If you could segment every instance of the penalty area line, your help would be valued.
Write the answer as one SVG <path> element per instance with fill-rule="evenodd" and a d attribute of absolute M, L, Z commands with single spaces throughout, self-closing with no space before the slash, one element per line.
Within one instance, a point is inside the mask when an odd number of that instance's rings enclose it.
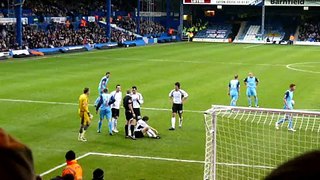
<path fill-rule="evenodd" d="M 79 160 L 89 156 L 95 156 L 114 157 L 124 158 L 137 159 L 151 160 L 166 161 L 174 162 L 191 163 L 203 164 L 207 163 L 205 161 L 193 160 L 182 159 L 170 158 L 157 157 L 147 156 L 128 155 L 120 154 L 104 153 L 94 152 L 89 152 L 75 159 Z M 274 167 L 269 166 L 257 165 L 253 165 L 234 163 L 221 163 L 217 162 L 217 165 L 229 166 L 240 167 L 256 168 L 261 169 L 273 169 Z M 66 163 L 63 163 L 59 165 L 40 174 L 41 178 L 42 177 L 63 167 L 66 166 Z"/>
<path fill-rule="evenodd" d="M 14 102 L 27 103 L 44 104 L 61 105 L 67 105 L 78 106 L 78 104 L 76 103 L 63 102 L 45 101 L 33 100 L 15 99 L 5 99 L 0 98 L 0 103 L 1 101 L 6 102 Z M 140 108 L 143 110 L 160 111 L 171 111 L 171 109 L 161 108 L 145 107 Z M 184 112 L 200 113 L 204 113 L 204 111 L 192 110 L 184 110 Z M 92 104 L 90 104 L 90 106 L 95 106 Z"/>

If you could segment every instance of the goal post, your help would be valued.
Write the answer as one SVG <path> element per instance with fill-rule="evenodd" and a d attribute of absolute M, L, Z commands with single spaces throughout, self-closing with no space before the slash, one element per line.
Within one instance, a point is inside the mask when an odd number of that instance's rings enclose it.
<path fill-rule="evenodd" d="M 232 179 L 261 179 L 267 175 L 273 169 L 282 163 L 304 152 L 320 148 L 320 112 L 292 110 L 286 110 L 262 108 L 232 107 L 228 106 L 213 105 L 212 108 L 204 112 L 204 119 L 206 135 L 204 173 L 203 180 L 209 180 Z M 288 131 L 288 121 L 292 121 L 293 127 L 296 131 Z M 280 119 L 285 119 L 284 123 L 278 125 L 278 129 L 275 126 Z"/>

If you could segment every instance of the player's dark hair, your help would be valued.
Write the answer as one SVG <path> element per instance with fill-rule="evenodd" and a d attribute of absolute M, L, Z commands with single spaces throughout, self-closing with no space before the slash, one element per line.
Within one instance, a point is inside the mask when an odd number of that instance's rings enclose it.
<path fill-rule="evenodd" d="M 84 88 L 83 93 L 85 94 L 89 92 L 89 88 L 85 87 L 87 88 Z"/>
<path fill-rule="evenodd" d="M 275 169 L 266 177 L 265 176 L 265 180 L 277 180 L 288 179 L 292 180 L 311 179 L 320 179 L 320 165 L 319 167 L 320 159 L 320 151 L 316 151 L 308 152 L 286 162 Z"/>
<path fill-rule="evenodd" d="M 104 93 L 108 93 L 108 89 L 106 88 L 104 89 L 103 90 Z"/>
<path fill-rule="evenodd" d="M 290 87 L 291 88 L 297 85 L 293 84 L 290 84 L 289 88 Z"/>
<path fill-rule="evenodd" d="M 71 150 L 67 152 L 65 156 L 65 157 L 67 161 L 75 160 L 76 156 L 74 151 Z"/>
<path fill-rule="evenodd" d="M 141 119 L 144 121 L 148 121 L 149 119 L 149 117 L 147 116 L 145 116 Z"/>
<path fill-rule="evenodd" d="M 179 88 L 180 88 L 180 83 L 178 82 L 176 82 L 175 85 L 176 86 Z"/>
<path fill-rule="evenodd" d="M 130 95 L 131 91 L 129 88 L 126 92 L 127 92 L 128 95 L 129 93 Z"/>
<path fill-rule="evenodd" d="M 93 180 L 103 180 L 104 176 L 104 171 L 102 169 L 98 168 L 94 170 L 93 173 Z"/>
<path fill-rule="evenodd" d="M 238 75 L 237 74 L 233 76 L 235 77 L 233 78 L 238 79 Z"/>
<path fill-rule="evenodd" d="M 118 84 L 117 83 L 116 88 L 120 86 L 120 84 Z"/>
<path fill-rule="evenodd" d="M 136 86 L 132 86 L 132 90 L 133 89 L 137 90 L 137 87 Z"/>
<path fill-rule="evenodd" d="M 110 71 L 106 72 L 106 75 L 112 74 L 109 72 Z"/>

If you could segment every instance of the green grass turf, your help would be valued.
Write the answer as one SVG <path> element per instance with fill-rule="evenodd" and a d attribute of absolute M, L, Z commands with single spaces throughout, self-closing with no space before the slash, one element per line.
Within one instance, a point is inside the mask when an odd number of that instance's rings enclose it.
<path fill-rule="evenodd" d="M 112 72 L 109 84 L 111 91 L 117 83 L 122 85 L 123 92 L 134 84 L 145 97 L 144 107 L 163 108 L 171 108 L 168 98 L 168 93 L 173 87 L 174 82 L 179 81 L 190 96 L 184 108 L 190 110 L 206 110 L 213 104 L 223 104 L 228 105 L 230 100 L 227 94 L 227 84 L 234 74 L 239 74 L 241 80 L 245 78 L 248 72 L 254 72 L 261 81 L 258 88 L 259 99 L 261 107 L 281 108 L 283 95 L 289 84 L 293 82 L 297 84 L 297 90 L 295 94 L 296 109 L 320 109 L 319 96 L 320 49 L 316 47 L 262 45 L 258 46 L 226 44 L 194 43 L 178 43 L 174 44 L 134 48 L 120 49 L 54 56 L 49 56 L 43 59 L 9 60 L 0 63 L 0 99 L 22 99 L 43 101 L 66 102 L 76 103 L 84 87 L 91 87 L 90 103 L 98 96 L 97 90 L 98 82 L 107 70 Z M 88 152 L 96 152 L 163 157 L 183 159 L 204 160 L 205 133 L 202 114 L 186 112 L 185 117 L 184 127 L 173 132 L 168 131 L 170 124 L 170 111 L 163 111 L 143 110 L 142 113 L 150 117 L 150 124 L 158 129 L 161 134 L 162 140 L 153 140 L 147 139 L 132 141 L 124 139 L 123 132 L 124 116 L 122 110 L 119 125 L 121 132 L 112 137 L 106 135 L 107 129 L 106 122 L 103 127 L 104 133 L 96 134 L 97 115 L 87 134 L 88 143 L 82 143 L 77 141 L 79 122 L 76 106 L 0 101 L 2 113 L 0 115 L 0 126 L 32 148 L 37 173 L 41 173 L 54 167 L 64 162 L 64 155 L 67 150 L 72 149 L 80 156 Z M 98 167 L 106 169 L 106 176 L 111 179 L 201 179 L 203 175 L 203 165 L 177 162 L 165 162 L 161 161 L 89 156 L 79 161 L 84 167 L 84 179 L 90 179 L 92 170 Z M 242 83 L 240 98 L 237 105 L 246 106 L 245 89 Z M 296 71 L 285 68 L 288 64 L 314 62 L 290 66 L 304 71 Z M 60 174 L 61 169 L 43 177 L 47 179 Z M 224 173 L 224 177 L 233 175 Z M 264 162 L 254 162 L 260 164 Z"/>

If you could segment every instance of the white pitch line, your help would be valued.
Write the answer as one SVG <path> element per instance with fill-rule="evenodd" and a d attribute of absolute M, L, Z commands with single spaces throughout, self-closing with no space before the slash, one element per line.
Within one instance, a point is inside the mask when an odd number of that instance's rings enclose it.
<path fill-rule="evenodd" d="M 32 100 L 14 99 L 0 99 L 0 101 L 7 102 L 14 102 L 29 103 L 44 104 L 61 105 L 69 105 L 78 106 L 78 104 L 76 103 L 60 102 L 44 101 Z M 140 108 L 145 110 L 160 111 L 171 111 L 171 109 L 161 108 L 157 108 L 149 107 L 151 108 L 145 107 Z M 194 110 L 184 110 L 184 112 L 200 113 L 204 113 L 204 111 Z M 89 104 L 90 106 L 94 106 L 93 104 Z"/>
<path fill-rule="evenodd" d="M 178 159 L 172 158 L 166 158 L 158 157 L 142 156 L 129 155 L 117 154 L 105 153 L 89 152 L 90 155 L 104 156 L 109 157 L 116 157 L 127 158 L 140 159 L 157 160 L 168 161 L 177 162 L 194 163 L 199 163 L 203 164 L 204 162 L 205 161 L 193 160 Z"/>
<path fill-rule="evenodd" d="M 320 74 L 320 71 L 305 70 L 303 69 L 292 67 L 294 66 L 298 66 L 298 67 L 302 65 L 304 68 L 305 66 L 303 65 L 310 64 L 316 64 L 320 63 L 320 62 L 305 62 L 303 63 L 295 63 L 286 65 L 286 68 L 294 71 L 303 72 L 316 74 Z"/>
<path fill-rule="evenodd" d="M 51 169 L 40 174 L 41 178 L 42 177 L 52 172 L 65 166 L 66 166 L 66 163 L 63 163 Z M 78 157 L 78 158 L 75 159 L 78 160 L 86 157 L 90 155 L 90 153 L 87 153 L 83 155 Z"/>
<path fill-rule="evenodd" d="M 128 158 L 135 159 L 158 160 L 161 161 L 180 162 L 185 163 L 193 163 L 204 164 L 205 162 L 206 161 L 192 160 L 181 159 L 171 158 L 156 157 L 146 156 L 126 155 L 121 154 L 103 153 L 93 152 L 89 152 L 77 158 L 77 160 L 84 158 L 91 155 L 99 156 L 112 157 Z M 255 168 L 262 169 L 273 169 L 274 167 L 269 166 L 257 165 L 253 165 L 234 163 L 221 163 L 217 162 L 218 165 L 230 166 L 241 167 Z M 61 164 L 40 174 L 41 178 L 42 177 L 52 172 L 65 166 L 66 164 L 67 163 L 62 163 L 64 164 Z"/>
<path fill-rule="evenodd" d="M 259 44 L 257 45 L 251 45 L 243 47 L 245 49 L 247 49 L 261 46 L 264 44 Z"/>

